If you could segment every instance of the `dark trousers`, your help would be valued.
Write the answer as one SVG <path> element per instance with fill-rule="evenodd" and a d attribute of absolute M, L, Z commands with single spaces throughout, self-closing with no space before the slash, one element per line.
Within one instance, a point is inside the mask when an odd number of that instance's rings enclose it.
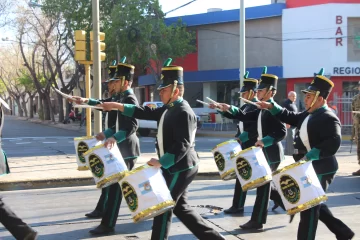
<path fill-rule="evenodd" d="M 268 203 L 269 202 L 271 189 L 271 185 L 272 184 L 268 183 L 264 185 L 257 188 L 256 197 L 256 198 L 251 218 L 251 220 L 255 221 L 260 224 L 266 224 Z M 276 163 L 274 163 L 270 164 L 270 168 L 273 172 L 277 169 L 280 164 L 280 162 Z"/>
<path fill-rule="evenodd" d="M 102 193 L 99 200 L 96 208 L 97 210 L 101 210 L 103 213 L 101 224 L 105 226 L 111 227 L 115 227 L 116 222 L 118 217 L 120 207 L 122 200 L 122 193 L 120 185 L 116 183 L 102 189 Z M 137 158 L 132 158 L 130 159 L 126 159 L 125 162 L 129 170 L 132 170 L 136 162 Z"/>
<path fill-rule="evenodd" d="M 238 179 L 238 177 L 236 180 L 234 192 L 233 201 L 232 206 L 236 208 L 243 208 L 244 206 L 247 194 L 247 191 L 244 192 L 242 189 L 242 187 Z"/>
<path fill-rule="evenodd" d="M 32 228 L 22 221 L 3 201 L 1 197 L 0 198 L 0 223 L 4 225 L 4 226 L 15 238 L 19 240 L 23 240 L 27 235 L 33 231 Z"/>
<path fill-rule="evenodd" d="M 332 232 L 333 232 L 338 240 L 349 240 L 352 233 L 351 229 L 340 220 L 334 217 L 328 207 L 324 204 L 321 204 L 314 207 L 304 211 L 300 212 L 300 220 L 297 237 L 298 240 L 314 240 L 315 238 L 318 222 L 318 220 L 322 221 L 328 228 Z M 334 179 L 335 173 L 330 174 L 318 175 L 321 185 L 325 192 L 328 188 L 328 187 Z"/>
<path fill-rule="evenodd" d="M 152 233 L 151 240 L 164 240 L 168 239 L 169 230 L 170 230 L 172 214 L 174 213 L 178 218 L 198 239 L 203 240 L 212 240 L 223 239 L 219 233 L 213 229 L 208 226 L 199 214 L 192 209 L 187 202 L 188 186 L 194 179 L 198 170 L 197 166 L 191 169 L 173 174 L 170 174 L 167 170 L 163 170 L 163 175 L 166 181 L 172 196 L 173 200 L 177 202 L 173 210 L 170 210 L 165 213 L 154 218 L 153 225 L 153 229 Z"/>

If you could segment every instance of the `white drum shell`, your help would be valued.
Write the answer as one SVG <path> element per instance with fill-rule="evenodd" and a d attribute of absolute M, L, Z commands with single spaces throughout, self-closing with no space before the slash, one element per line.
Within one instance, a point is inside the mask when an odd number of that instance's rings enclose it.
<path fill-rule="evenodd" d="M 95 137 L 91 136 L 93 137 L 80 137 L 74 138 L 74 143 L 76 154 L 76 159 L 78 167 L 78 170 L 81 171 L 90 170 L 84 157 L 82 162 L 79 156 L 79 150 L 78 148 L 80 143 L 83 147 L 87 150 L 82 152 L 84 153 L 94 147 L 102 143 L 102 141 L 98 141 Z"/>
<path fill-rule="evenodd" d="M 303 211 L 319 204 L 326 201 L 327 198 L 319 180 L 313 167 L 311 162 L 306 162 L 301 164 L 297 163 L 284 167 L 273 174 L 273 180 L 275 184 L 276 189 L 279 193 L 281 197 L 288 214 L 294 214 Z M 281 188 L 281 181 L 285 182 L 284 179 L 289 179 L 289 175 L 296 183 L 299 188 L 299 201 L 292 203 L 285 197 L 283 192 Z M 294 165 L 299 165 L 295 167 L 290 168 L 288 167 Z M 283 188 L 287 186 L 283 183 Z M 282 171 L 279 174 L 278 171 Z"/>
<path fill-rule="evenodd" d="M 242 151 L 236 155 L 233 156 L 231 160 L 234 166 L 236 166 L 235 169 L 236 174 L 241 184 L 243 191 L 245 191 L 256 188 L 260 186 L 264 185 L 272 180 L 272 172 L 267 161 L 262 149 L 258 147 L 252 147 Z M 240 174 L 239 170 L 242 172 Z"/>
<path fill-rule="evenodd" d="M 90 149 L 88 152 L 84 153 L 85 158 L 90 170 L 91 170 L 93 176 L 96 184 L 98 188 L 104 188 L 120 181 L 125 175 L 128 170 L 124 160 L 116 144 L 109 150 L 109 149 L 103 146 L 103 144 Z M 95 155 L 97 159 L 97 162 L 101 161 L 104 167 L 102 175 L 98 175 L 94 172 L 96 167 L 94 162 L 91 161 L 92 158 L 93 160 Z"/>
<path fill-rule="evenodd" d="M 221 179 L 226 181 L 227 180 L 236 179 L 236 174 L 234 168 L 234 164 L 232 160 L 231 162 L 231 156 L 240 152 L 242 149 L 239 143 L 235 140 L 230 140 L 228 141 L 227 141 L 217 145 L 212 151 L 215 161 L 217 165 L 218 169 Z M 217 155 L 222 156 L 223 159 L 219 159 L 218 162 L 216 158 Z"/>
<path fill-rule="evenodd" d="M 124 198 L 131 212 L 134 223 L 135 222 L 143 221 L 152 218 L 161 214 L 171 209 L 175 206 L 175 202 L 173 201 L 172 197 L 165 180 L 162 174 L 161 169 L 145 165 L 131 171 L 127 173 L 125 177 L 121 180 L 120 185 L 122 188 Z M 136 208 L 132 208 L 129 203 L 127 197 L 127 192 L 124 191 L 123 187 L 130 185 L 137 197 L 137 204 Z"/>

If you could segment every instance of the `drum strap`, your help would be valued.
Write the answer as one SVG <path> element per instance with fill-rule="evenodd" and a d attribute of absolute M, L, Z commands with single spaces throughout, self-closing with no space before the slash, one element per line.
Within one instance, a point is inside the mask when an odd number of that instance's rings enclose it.
<path fill-rule="evenodd" d="M 242 121 L 240 121 L 238 125 L 239 126 L 240 134 L 244 132 L 244 125 Z"/>
<path fill-rule="evenodd" d="M 164 154 L 163 137 L 163 126 L 164 118 L 168 110 L 167 108 L 162 115 L 159 123 L 158 128 L 157 140 L 159 151 L 159 155 L 161 158 Z"/>
<path fill-rule="evenodd" d="M 262 109 L 259 113 L 257 123 L 258 139 L 259 140 L 261 140 L 263 138 L 262 127 L 262 115 L 263 111 Z"/>
<path fill-rule="evenodd" d="M 108 118 L 109 112 L 106 112 L 105 121 L 105 130 L 108 129 Z"/>
<path fill-rule="evenodd" d="M 299 133 L 300 138 L 307 150 L 308 151 L 312 150 L 311 149 L 310 143 L 309 141 L 307 127 L 310 115 L 306 117 L 303 122 L 300 128 L 300 132 Z"/>

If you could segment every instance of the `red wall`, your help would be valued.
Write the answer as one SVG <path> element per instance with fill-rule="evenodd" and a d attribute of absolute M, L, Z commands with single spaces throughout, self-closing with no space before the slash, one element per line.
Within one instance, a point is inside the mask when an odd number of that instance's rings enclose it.
<path fill-rule="evenodd" d="M 198 33 L 196 30 L 196 52 L 189 54 L 183 58 L 176 59 L 173 64 L 176 65 L 182 66 L 185 72 L 186 71 L 198 71 Z"/>
<path fill-rule="evenodd" d="M 292 8 L 308 6 L 324 4 L 331 3 L 360 3 L 360 0 L 287 0 L 286 3 L 287 8 Z"/>

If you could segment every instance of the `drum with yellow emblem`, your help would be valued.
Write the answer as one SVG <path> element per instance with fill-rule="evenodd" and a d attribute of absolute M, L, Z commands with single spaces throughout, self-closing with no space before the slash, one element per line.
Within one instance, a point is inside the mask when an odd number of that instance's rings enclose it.
<path fill-rule="evenodd" d="M 92 148 L 83 154 L 85 158 L 87 164 L 91 171 L 95 181 L 97 188 L 104 188 L 120 181 L 125 175 L 128 170 L 124 160 L 116 144 L 110 149 L 106 148 L 103 143 L 99 145 Z"/>
<path fill-rule="evenodd" d="M 235 140 L 230 140 L 219 144 L 212 149 L 213 156 L 219 172 L 221 179 L 226 181 L 227 180 L 236 179 L 236 174 L 234 169 L 235 167 L 234 163 L 231 160 L 231 156 L 236 154 L 242 150 L 242 149 L 239 143 Z"/>
<path fill-rule="evenodd" d="M 120 184 L 124 198 L 132 214 L 133 222 L 137 222 L 146 220 L 162 214 L 167 211 L 173 208 L 175 205 L 160 168 L 153 167 L 148 165 L 143 165 L 126 173 L 126 176 L 121 180 Z"/>
<path fill-rule="evenodd" d="M 76 158 L 79 172 L 80 171 L 82 171 L 89 170 L 84 157 L 85 156 L 82 155 L 90 149 L 102 143 L 102 141 L 98 141 L 94 136 L 88 136 L 84 137 L 78 137 L 74 138 L 74 142 L 76 153 Z"/>
<path fill-rule="evenodd" d="M 241 184 L 243 191 L 245 191 L 256 188 L 270 182 L 272 179 L 272 173 L 268 163 L 263 152 L 261 148 L 257 147 L 251 147 L 242 151 L 237 154 L 232 156 L 232 160 L 234 165 L 236 166 L 235 169 L 236 174 Z"/>
<path fill-rule="evenodd" d="M 273 173 L 273 181 L 281 197 L 288 214 L 291 215 L 308 209 L 321 203 L 326 201 L 327 197 L 316 174 L 311 162 L 304 161 L 300 161 L 284 167 L 278 170 Z"/>

